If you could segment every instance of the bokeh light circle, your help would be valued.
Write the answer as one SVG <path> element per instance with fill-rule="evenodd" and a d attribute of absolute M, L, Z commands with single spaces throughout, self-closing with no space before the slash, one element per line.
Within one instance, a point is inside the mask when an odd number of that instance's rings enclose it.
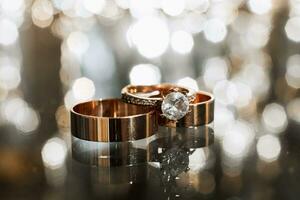
<path fill-rule="evenodd" d="M 204 28 L 204 35 L 207 40 L 211 42 L 216 43 L 220 42 L 224 40 L 227 34 L 227 29 L 225 23 L 219 19 L 210 19 L 206 21 Z"/>
<path fill-rule="evenodd" d="M 75 98 L 79 100 L 86 100 L 92 98 L 95 94 L 95 86 L 92 80 L 89 79 L 85 77 L 80 78 L 76 79 L 72 87 L 72 90 Z"/>
<path fill-rule="evenodd" d="M 264 161 L 269 162 L 275 161 L 278 157 L 280 155 L 281 149 L 280 141 L 279 141 L 278 137 L 271 135 L 263 135 L 265 136 L 261 136 L 258 141 L 256 147 L 259 158 Z"/>
<path fill-rule="evenodd" d="M 177 31 L 173 33 L 171 37 L 171 46 L 173 50 L 181 54 L 185 54 L 190 52 L 192 49 L 194 45 L 194 41 L 192 36 L 190 33 L 183 31 Z"/>
<path fill-rule="evenodd" d="M 169 42 L 169 31 L 167 26 L 163 20 L 157 17 L 145 17 L 141 19 L 136 23 L 129 29 L 130 33 L 128 38 L 132 41 L 133 44 L 135 44 L 140 54 L 148 58 L 154 58 L 159 56 L 163 54 L 166 50 L 168 46 Z"/>
<path fill-rule="evenodd" d="M 14 43 L 17 39 L 19 35 L 17 27 L 15 23 L 7 19 L 0 18 L 0 44 L 5 45 L 10 45 Z"/>
<path fill-rule="evenodd" d="M 291 40 L 295 42 L 300 42 L 300 17 L 291 17 L 293 18 L 289 18 L 285 26 L 285 30 L 287 37 Z"/>
<path fill-rule="evenodd" d="M 133 66 L 129 74 L 130 82 L 131 84 L 136 85 L 151 85 L 160 83 L 161 79 L 161 74 L 160 70 L 157 66 L 150 64 L 141 64 Z"/>

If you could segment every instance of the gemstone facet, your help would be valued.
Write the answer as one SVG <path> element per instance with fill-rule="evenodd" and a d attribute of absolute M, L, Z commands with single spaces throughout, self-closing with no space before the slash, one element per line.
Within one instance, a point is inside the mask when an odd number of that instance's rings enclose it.
<path fill-rule="evenodd" d="M 187 97 L 183 94 L 179 92 L 171 92 L 165 97 L 162 103 L 161 108 L 163 115 L 164 116 L 169 119 L 172 120 L 178 120 L 185 116 L 188 112 L 189 108 L 189 101 Z"/>

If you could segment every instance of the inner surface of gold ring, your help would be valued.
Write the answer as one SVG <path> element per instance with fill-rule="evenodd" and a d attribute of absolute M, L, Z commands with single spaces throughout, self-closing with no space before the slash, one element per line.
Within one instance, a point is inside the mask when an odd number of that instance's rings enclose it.
<path fill-rule="evenodd" d="M 128 104 L 118 99 L 107 99 L 101 101 L 99 100 L 86 102 L 78 104 L 77 105 L 73 107 L 72 111 L 77 114 L 80 115 L 87 117 L 91 117 L 112 118 L 127 118 L 134 117 L 140 115 L 142 115 L 149 112 L 153 112 L 153 108 L 146 107 L 144 106 L 140 106 L 132 104 Z"/>
<path fill-rule="evenodd" d="M 126 87 L 122 90 L 122 93 L 125 93 L 143 98 L 144 97 L 140 94 L 148 94 L 150 95 L 145 98 L 157 99 L 161 100 L 162 98 L 171 92 L 175 91 L 180 92 L 184 94 L 189 94 L 190 92 L 190 90 L 186 88 L 179 86 L 171 84 L 159 84 L 155 85 L 143 86 L 135 85 L 130 85 Z M 157 93 L 154 92 L 157 91 Z M 153 93 L 152 95 L 150 94 Z"/>
<path fill-rule="evenodd" d="M 201 91 L 197 92 L 194 95 L 194 100 L 195 101 L 191 102 L 190 106 L 201 104 L 208 103 L 209 101 L 213 101 L 214 99 L 214 98 L 211 94 Z"/>

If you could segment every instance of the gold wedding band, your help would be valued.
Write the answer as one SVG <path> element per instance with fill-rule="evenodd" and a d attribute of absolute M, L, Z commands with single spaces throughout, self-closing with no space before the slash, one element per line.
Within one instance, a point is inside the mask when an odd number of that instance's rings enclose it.
<path fill-rule="evenodd" d="M 150 106 L 155 106 L 159 114 L 158 117 L 158 121 L 159 125 L 163 126 L 172 127 L 190 127 L 204 125 L 212 122 L 214 118 L 214 98 L 212 94 L 205 92 L 201 91 L 195 92 L 184 87 L 178 86 L 171 84 L 160 84 L 156 85 L 144 86 L 140 86 L 128 85 L 122 89 L 122 99 L 127 103 L 139 105 Z M 184 114 L 178 113 L 182 115 L 177 119 L 165 115 L 163 110 L 164 98 L 174 90 L 178 93 L 185 94 L 188 100 L 182 100 L 181 103 L 186 106 Z M 180 99 L 182 96 L 179 95 Z"/>
<path fill-rule="evenodd" d="M 165 83 L 161 84 L 149 86 L 135 86 L 129 85 L 122 89 L 122 97 L 125 102 L 140 105 L 147 105 L 156 106 L 157 108 L 161 107 L 161 109 L 158 109 L 164 117 L 170 120 L 176 121 L 184 117 L 188 113 L 189 109 L 189 104 L 195 100 L 194 91 L 183 87 Z"/>
<path fill-rule="evenodd" d="M 93 141 L 108 142 L 116 142 L 138 140 L 148 137 L 154 134 L 158 126 L 157 119 L 157 115 L 154 109 L 150 106 L 141 106 L 125 103 L 118 99 L 108 99 L 104 100 L 98 100 L 81 103 L 74 106 L 71 111 L 71 131 L 74 136 L 81 139 Z"/>
<path fill-rule="evenodd" d="M 168 95 L 170 92 L 175 91 L 185 94 L 191 102 L 194 98 L 193 95 L 193 91 L 187 88 L 179 86 L 173 84 L 163 83 L 164 84 L 151 85 L 147 86 L 139 85 L 128 85 L 121 90 L 122 99 L 127 103 L 136 104 L 136 105 L 153 106 L 157 106 L 161 104 L 163 100 L 163 97 Z"/>

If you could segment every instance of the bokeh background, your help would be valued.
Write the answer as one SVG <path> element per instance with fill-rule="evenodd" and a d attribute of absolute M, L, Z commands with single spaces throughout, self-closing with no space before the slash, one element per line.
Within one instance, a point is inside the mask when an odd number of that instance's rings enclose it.
<path fill-rule="evenodd" d="M 210 180 L 214 183 L 209 193 L 222 192 L 223 185 L 234 185 L 233 192 L 237 199 L 240 194 L 248 194 L 251 199 L 297 199 L 297 193 L 289 191 L 299 186 L 299 161 L 300 101 L 299 91 L 300 85 L 300 0 L 99 0 L 0 0 L 0 176 L 1 192 L 7 199 L 16 197 L 21 198 L 57 199 L 63 192 L 56 188 L 66 186 L 68 172 L 64 167 L 69 157 L 71 142 L 69 126 L 69 109 L 76 103 L 96 98 L 119 97 L 120 89 L 127 84 L 153 84 L 161 82 L 169 82 L 193 88 L 212 92 L 216 99 L 214 135 L 220 146 L 218 153 L 219 157 L 218 178 L 209 173 Z M 251 163 L 250 167 L 261 181 L 253 183 L 252 193 L 245 189 L 243 175 L 248 173 L 243 161 L 250 156 Z M 61 169 L 58 182 L 53 181 L 53 170 Z"/>

